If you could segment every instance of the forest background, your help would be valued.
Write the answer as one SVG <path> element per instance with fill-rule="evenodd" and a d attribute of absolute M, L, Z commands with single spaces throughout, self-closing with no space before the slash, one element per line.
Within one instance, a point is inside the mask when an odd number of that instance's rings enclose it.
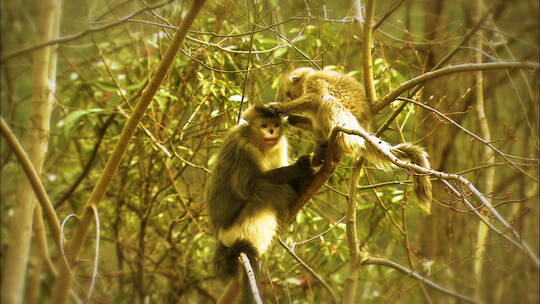
<path fill-rule="evenodd" d="M 215 303 L 226 285 L 215 277 L 211 263 L 215 244 L 204 205 L 203 190 L 226 131 L 237 123 L 239 112 L 250 104 L 282 100 L 281 77 L 294 67 L 325 68 L 347 73 L 373 89 L 381 109 L 371 130 L 390 143 L 413 142 L 426 148 L 434 170 L 454 175 L 433 177 L 434 199 L 430 215 L 421 210 L 411 190 L 409 170 L 380 171 L 368 163 L 357 171 L 353 159 L 345 158 L 324 185 L 284 231 L 263 260 L 259 286 L 265 303 L 456 303 L 461 301 L 491 303 L 537 303 L 539 299 L 538 261 L 539 215 L 538 196 L 539 34 L 539 1 L 445 1 L 441 0 L 349 1 L 209 1 L 201 7 L 202 1 L 121 1 L 1 0 L 1 10 L 1 225 L 2 303 Z M 313 150 L 312 136 L 291 126 L 288 130 L 291 161 Z"/>

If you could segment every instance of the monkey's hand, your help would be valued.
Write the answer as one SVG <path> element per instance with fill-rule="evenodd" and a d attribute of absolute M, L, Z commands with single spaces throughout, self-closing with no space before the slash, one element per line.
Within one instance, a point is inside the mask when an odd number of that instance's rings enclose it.
<path fill-rule="evenodd" d="M 306 188 L 310 184 L 313 179 L 314 175 L 314 171 L 311 166 L 310 158 L 307 154 L 303 156 L 299 157 L 297 161 L 291 167 L 295 167 L 298 175 L 297 177 L 290 180 L 289 183 L 297 193 Z"/>
<path fill-rule="evenodd" d="M 283 104 L 281 103 L 276 102 L 272 102 L 264 105 L 264 107 L 270 111 L 274 112 L 278 115 L 283 115 L 287 113 L 283 111 Z"/>
<path fill-rule="evenodd" d="M 310 156 L 306 155 L 302 155 L 304 156 L 299 157 L 297 161 L 292 165 L 297 168 L 302 176 L 311 176 L 315 173 L 311 165 L 311 163 Z"/>
<path fill-rule="evenodd" d="M 293 164 L 288 166 L 275 169 L 262 173 L 260 177 L 275 184 L 282 184 L 289 183 L 295 179 L 299 179 L 309 178 L 313 176 L 314 172 L 310 165 L 309 156 L 302 156 Z"/>
<path fill-rule="evenodd" d="M 302 157 L 301 155 L 295 163 L 295 167 L 296 166 L 300 168 L 307 168 L 305 169 L 311 168 L 310 161 L 310 157 L 307 155 L 303 155 Z"/>
<path fill-rule="evenodd" d="M 327 142 L 323 142 L 325 143 L 316 143 L 314 154 L 311 161 L 312 166 L 316 167 L 321 166 L 325 158 L 327 149 Z"/>

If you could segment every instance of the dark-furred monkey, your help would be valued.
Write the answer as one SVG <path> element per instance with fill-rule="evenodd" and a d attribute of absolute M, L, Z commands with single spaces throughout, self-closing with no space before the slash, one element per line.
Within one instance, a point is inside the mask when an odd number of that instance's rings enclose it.
<path fill-rule="evenodd" d="M 267 251 L 282 222 L 287 216 L 298 195 L 299 190 L 312 180 L 313 175 L 308 156 L 300 157 L 295 164 L 288 166 L 288 146 L 286 137 L 282 133 L 281 119 L 278 113 L 261 106 L 252 106 L 243 113 L 240 124 L 230 129 L 225 138 L 206 192 L 206 200 L 210 218 L 218 243 L 214 262 L 219 276 L 228 280 L 240 275 L 238 256 L 243 251 L 249 258 L 254 269 L 257 268 L 257 258 Z M 250 302 L 252 298 L 247 280 L 244 278 L 243 301 Z"/>
<path fill-rule="evenodd" d="M 291 101 L 280 103 L 270 103 L 268 107 L 285 115 L 304 114 L 311 120 L 311 125 L 294 116 L 289 121 L 294 125 L 299 121 L 299 126 L 314 133 L 317 143 L 313 160 L 313 165 L 319 165 L 322 161 L 326 144 L 334 127 L 339 126 L 349 129 L 357 130 L 361 128 L 368 130 L 373 114 L 362 85 L 353 78 L 338 72 L 325 70 L 319 71 L 309 68 L 298 68 L 289 73 L 284 80 L 283 89 Z M 360 136 L 340 133 L 337 141 L 336 158 L 340 160 L 344 153 L 350 153 L 354 158 L 364 157 L 373 164 L 383 169 L 387 169 L 393 165 L 386 157 L 373 146 L 368 143 Z M 426 168 L 430 168 L 426 152 L 420 147 L 410 143 L 403 143 L 393 146 L 381 140 L 380 143 L 382 147 L 397 157 L 409 161 Z M 414 175 L 413 180 L 416 194 L 422 208 L 429 213 L 432 196 L 432 186 L 428 175 Z"/>

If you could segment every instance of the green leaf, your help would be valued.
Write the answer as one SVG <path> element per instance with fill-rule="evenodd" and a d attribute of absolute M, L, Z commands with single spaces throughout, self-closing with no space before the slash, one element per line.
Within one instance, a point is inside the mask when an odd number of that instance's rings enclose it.
<path fill-rule="evenodd" d="M 106 111 L 105 109 L 101 109 L 93 109 L 77 110 L 71 113 L 57 123 L 57 127 L 64 129 L 64 135 L 69 139 L 72 135 L 73 131 L 85 117 L 90 114 L 98 113 L 102 113 Z"/>
<path fill-rule="evenodd" d="M 286 53 L 288 52 L 288 48 L 287 47 L 283 47 L 278 49 L 274 52 L 274 57 L 279 58 L 281 58 L 285 57 Z"/>

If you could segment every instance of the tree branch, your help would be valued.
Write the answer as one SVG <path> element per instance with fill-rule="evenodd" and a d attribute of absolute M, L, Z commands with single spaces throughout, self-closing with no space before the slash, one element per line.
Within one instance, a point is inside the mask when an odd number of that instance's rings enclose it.
<path fill-rule="evenodd" d="M 258 304 L 262 304 L 263 303 L 258 290 L 254 272 L 248 257 L 247 256 L 244 252 L 240 252 L 240 254 L 239 259 L 245 270 L 244 277 L 243 275 L 243 280 L 249 280 L 249 285 L 251 289 L 252 294 L 256 303 Z"/>
<path fill-rule="evenodd" d="M 371 107 L 375 106 L 377 102 L 377 97 L 373 77 L 373 63 L 371 54 L 372 50 L 373 40 L 373 36 L 372 25 L 375 7 L 375 0 L 366 0 L 365 17 L 363 31 L 362 59 L 362 63 L 364 83 L 364 87 L 366 92 L 366 96 Z"/>
<path fill-rule="evenodd" d="M 455 292 L 447 289 L 426 278 L 411 270 L 399 264 L 387 259 L 371 257 L 367 257 L 363 262 L 362 260 L 362 265 L 377 265 L 389 267 L 414 278 L 427 286 L 451 296 L 455 297 L 468 302 L 473 303 L 477 302 L 472 298 Z"/>
<path fill-rule="evenodd" d="M 280 244 L 292 257 L 318 280 L 329 293 L 330 294 L 332 298 L 334 303 L 338 303 L 339 301 L 337 296 L 330 286 L 324 280 L 321 276 L 320 276 L 308 265 L 290 248 L 289 248 L 281 238 L 277 238 Z"/>
<path fill-rule="evenodd" d="M 467 134 L 490 148 L 495 152 L 503 157 L 505 160 L 522 173 L 537 182 L 538 182 L 538 179 L 528 173 L 514 162 L 510 159 L 511 157 L 521 159 L 538 162 L 538 159 L 525 158 L 509 155 L 501 151 L 494 146 L 490 141 L 483 138 L 463 127 L 453 120 L 439 111 L 429 106 L 408 98 L 399 97 L 398 99 L 403 101 L 412 103 L 423 108 L 428 110 L 438 115 L 442 118 L 446 120 L 454 125 L 463 131 Z"/>
<path fill-rule="evenodd" d="M 499 234 L 503 237 L 511 242 L 528 255 L 538 268 L 540 266 L 540 262 L 536 255 L 518 233 L 500 214 L 485 197 L 469 180 L 459 175 L 442 172 L 422 167 L 412 163 L 403 161 L 396 157 L 392 153 L 381 147 L 379 143 L 380 139 L 370 134 L 362 128 L 355 130 L 346 129 L 338 126 L 331 132 L 344 132 L 348 134 L 354 134 L 362 137 L 370 144 L 374 146 L 377 150 L 396 166 L 407 169 L 417 174 L 432 175 L 444 180 L 453 180 L 458 182 L 470 190 L 472 194 L 477 197 L 480 201 L 495 217 L 506 229 L 511 232 L 515 239 L 515 240 L 504 234 Z M 482 219 L 477 210 L 475 210 L 476 214 Z M 488 226 L 493 227 L 493 226 L 486 222 Z"/>
<path fill-rule="evenodd" d="M 115 22 L 98 27 L 93 28 L 89 28 L 81 32 L 71 35 L 51 40 L 29 47 L 18 50 L 11 53 L 1 58 L 0 61 L 2 64 L 11 59 L 15 57 L 23 55 L 51 45 L 60 44 L 67 42 L 73 41 L 92 33 L 102 31 L 117 26 L 126 22 L 131 18 L 136 16 L 146 11 L 155 9 L 163 6 L 169 3 L 175 2 L 173 0 L 168 0 L 164 2 L 153 6 L 144 7 L 134 12 L 123 18 L 119 19 Z"/>
<path fill-rule="evenodd" d="M 334 159 L 334 154 L 336 143 L 337 137 L 340 131 L 335 129 L 332 132 L 328 142 L 327 149 L 324 162 L 320 169 L 316 173 L 311 183 L 303 189 L 301 189 L 300 194 L 293 206 L 291 208 L 288 218 L 284 223 L 290 224 L 297 214 L 303 207 L 317 192 L 326 182 L 332 174 L 341 160 Z"/>
<path fill-rule="evenodd" d="M 39 176 L 23 148 L 3 118 L 0 116 L 0 131 L 17 157 L 29 181 L 41 207 L 44 211 L 52 231 L 55 242 L 60 250 L 61 243 L 60 230 L 60 223 L 52 204 L 41 181 Z"/>
<path fill-rule="evenodd" d="M 204 0 L 194 0 L 192 6 L 183 20 L 179 30 L 176 33 L 164 56 L 143 93 L 132 114 L 126 123 L 122 131 L 118 141 L 101 174 L 87 202 L 82 214 L 74 235 L 67 249 L 67 256 L 69 265 L 73 265 L 77 258 L 86 238 L 93 216 L 93 206 L 97 207 L 102 199 L 116 172 L 122 158 L 129 144 L 130 140 L 143 116 L 147 107 L 148 107 L 171 65 L 189 28 L 205 2 Z M 68 265 L 62 265 L 58 278 L 54 285 L 52 302 L 62 304 L 66 302 L 72 279 Z"/>
<path fill-rule="evenodd" d="M 538 63 L 528 62 L 493 62 L 491 63 L 472 63 L 449 66 L 425 73 L 401 84 L 392 91 L 382 98 L 378 104 L 373 107 L 373 112 L 377 113 L 387 106 L 402 94 L 418 85 L 430 80 L 443 76 L 456 73 L 467 72 L 503 69 L 538 69 L 540 66 Z"/>

